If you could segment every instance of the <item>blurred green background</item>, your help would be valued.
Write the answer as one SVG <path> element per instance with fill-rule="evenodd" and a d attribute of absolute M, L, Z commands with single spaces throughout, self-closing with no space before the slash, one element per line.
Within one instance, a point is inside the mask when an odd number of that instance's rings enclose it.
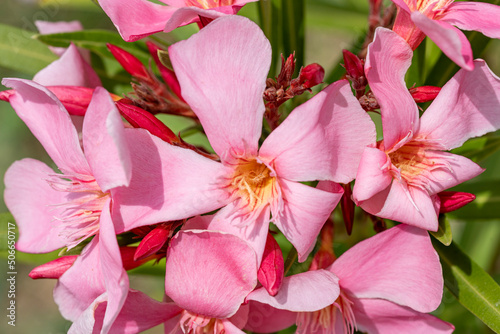
<path fill-rule="evenodd" d="M 463 154 L 472 157 L 487 169 L 484 174 L 460 187 L 462 191 L 474 192 L 479 196 L 475 202 L 451 215 L 454 239 L 480 266 L 491 274 L 498 282 L 500 278 L 500 149 L 499 134 L 495 133 L 485 138 L 473 141 L 461 150 Z M 360 36 L 364 34 L 367 25 L 368 5 L 365 0 L 305 0 L 305 63 L 318 62 L 329 74 L 341 60 L 341 49 L 351 49 Z M 17 254 L 16 300 L 17 310 L 16 327 L 8 326 L 5 317 L 7 285 L 4 277 L 0 276 L 0 312 L 0 333 L 65 333 L 71 324 L 61 317 L 52 298 L 53 280 L 31 280 L 27 275 L 33 267 L 54 258 L 56 254 L 42 255 Z M 107 16 L 90 0 L 2 0 L 2 9 L 0 13 L 0 22 L 34 32 L 37 30 L 33 24 L 34 20 L 61 21 L 80 20 L 85 29 L 101 28 L 115 30 Z M 45 152 L 7 103 L 0 101 L 0 175 L 4 175 L 8 167 L 13 161 L 28 157 L 50 162 Z M 446 289 L 442 305 L 435 311 L 436 315 L 456 325 L 458 334 L 493 333 L 461 306 Z M 160 301 L 163 294 L 163 283 L 161 276 L 139 275 L 131 276 L 131 287 L 145 291 Z M 500 74 L 500 42 L 496 40 L 489 43 L 481 57 L 485 58 L 496 75 Z M 6 227 L 4 223 L 0 228 L 1 272 L 6 274 Z M 171 41 L 186 37 L 198 29 L 194 26 L 179 29 L 174 34 L 165 37 Z M 258 22 L 258 5 L 254 3 L 246 6 L 240 13 Z M 19 77 L 31 79 L 33 74 L 18 72 L 0 67 L 0 77 Z M 336 247 L 340 248 L 353 243 L 355 236 L 349 238 L 345 234 L 337 236 Z M 169 117 L 169 125 L 179 130 L 187 125 Z M 7 212 L 3 200 L 3 182 L 0 186 L 0 212 Z M 426 42 L 426 55 L 437 52 L 432 42 Z M 155 328 L 147 333 L 162 333 L 162 328 Z M 343 227 L 339 226 L 337 230 L 343 232 Z M 194 141 L 204 141 L 201 137 Z"/>

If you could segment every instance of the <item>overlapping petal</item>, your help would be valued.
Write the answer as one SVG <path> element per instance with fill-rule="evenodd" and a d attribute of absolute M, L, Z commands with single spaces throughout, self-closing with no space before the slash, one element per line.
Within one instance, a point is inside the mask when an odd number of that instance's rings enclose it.
<path fill-rule="evenodd" d="M 491 38 L 500 38 L 500 24 L 498 19 L 500 16 L 500 6 L 488 3 L 465 1 L 458 1 L 450 4 L 446 11 L 441 18 L 442 21 L 447 22 L 463 30 L 471 30 L 478 31 Z"/>
<path fill-rule="evenodd" d="M 261 133 L 262 119 L 265 108 L 262 97 L 271 59 L 271 46 L 260 28 L 250 20 L 240 17 L 229 16 L 216 20 L 186 41 L 178 42 L 169 48 L 170 57 L 182 90 L 183 97 L 199 118 L 214 150 L 224 160 L 232 154 L 246 154 L 256 155 L 258 142 Z"/>
<path fill-rule="evenodd" d="M 356 181 L 353 190 L 353 195 L 355 202 L 360 203 L 369 199 L 389 187 L 393 179 L 393 176 L 390 172 L 390 168 L 391 164 L 390 160 L 385 152 L 377 148 L 366 147 L 362 155 L 360 165 L 357 172 Z"/>
<path fill-rule="evenodd" d="M 360 156 L 365 147 L 375 142 L 376 135 L 374 125 L 367 113 L 361 108 L 358 101 L 352 94 L 347 81 L 337 81 L 323 90 L 307 102 L 298 107 L 286 118 L 284 122 L 267 137 L 258 154 L 267 160 L 272 160 L 277 173 L 281 177 L 295 181 L 331 180 L 336 182 L 347 183 L 353 179 L 359 164 Z"/>

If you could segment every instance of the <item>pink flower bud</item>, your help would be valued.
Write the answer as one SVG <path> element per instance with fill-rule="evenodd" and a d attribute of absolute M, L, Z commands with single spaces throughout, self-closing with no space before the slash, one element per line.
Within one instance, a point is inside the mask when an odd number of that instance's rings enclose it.
<path fill-rule="evenodd" d="M 477 197 L 473 194 L 464 192 L 446 191 L 444 191 L 437 194 L 441 200 L 440 213 L 445 213 L 454 211 L 460 208 L 473 201 Z"/>
<path fill-rule="evenodd" d="M 143 128 L 147 130 L 152 134 L 167 142 L 171 144 L 175 142 L 179 142 L 178 138 L 175 135 L 168 127 L 149 112 L 129 103 L 127 99 L 123 99 L 115 103 L 121 114 L 133 127 L 138 128 Z"/>
<path fill-rule="evenodd" d="M 344 49 L 343 52 L 344 64 L 345 70 L 346 68 L 347 75 L 352 82 L 354 90 L 363 89 L 367 84 L 364 72 L 364 67 L 363 63 L 360 58 L 349 51 Z"/>
<path fill-rule="evenodd" d="M 41 265 L 35 268 L 29 273 L 29 277 L 33 279 L 41 279 L 46 278 L 57 279 L 68 270 L 77 259 L 78 255 L 70 255 L 68 256 L 63 256 L 56 259 L 47 263 Z"/>
<path fill-rule="evenodd" d="M 323 67 L 316 63 L 312 63 L 302 68 L 299 74 L 299 82 L 301 83 L 302 87 L 308 89 L 313 87 L 323 82 L 324 77 L 325 73 Z"/>
<path fill-rule="evenodd" d="M 278 292 L 284 279 L 284 262 L 281 250 L 278 244 L 272 235 L 269 232 L 268 235 L 264 251 L 261 265 L 258 271 L 258 280 L 265 288 L 270 295 L 275 296 Z"/>
<path fill-rule="evenodd" d="M 409 89 L 409 91 L 416 103 L 421 103 L 430 101 L 434 100 L 440 91 L 441 89 L 440 87 L 428 86 L 420 86 L 422 87 L 417 87 Z"/>
<path fill-rule="evenodd" d="M 172 225 L 161 224 L 149 232 L 143 239 L 138 246 L 134 256 L 134 260 L 140 260 L 152 255 L 159 251 L 171 236 L 173 231 Z"/>
<path fill-rule="evenodd" d="M 149 72 L 139 59 L 123 49 L 117 46 L 107 43 L 108 48 L 115 58 L 127 72 L 136 78 L 147 83 L 155 82 L 154 80 Z"/>
<path fill-rule="evenodd" d="M 172 91 L 178 97 L 184 102 L 185 102 L 181 95 L 180 85 L 174 72 L 161 63 L 158 55 L 158 51 L 162 49 L 155 44 L 147 40 L 146 44 L 150 53 L 154 60 L 157 66 L 164 81 L 167 85 Z"/>

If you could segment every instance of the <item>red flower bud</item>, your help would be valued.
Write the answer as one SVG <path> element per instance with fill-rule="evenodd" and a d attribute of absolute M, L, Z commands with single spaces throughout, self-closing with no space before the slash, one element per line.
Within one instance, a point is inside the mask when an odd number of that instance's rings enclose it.
<path fill-rule="evenodd" d="M 440 213 L 445 213 L 454 211 L 460 208 L 473 201 L 477 197 L 473 194 L 464 192 L 446 191 L 444 191 L 437 194 L 441 200 Z"/>
<path fill-rule="evenodd" d="M 303 88 L 309 89 L 323 82 L 324 77 L 325 73 L 323 67 L 316 63 L 312 63 L 302 68 L 299 74 L 299 81 Z"/>
<path fill-rule="evenodd" d="M 149 72 L 139 59 L 123 49 L 117 46 L 107 43 L 108 48 L 115 58 L 127 72 L 136 78 L 142 81 L 149 83 L 154 82 Z"/>
<path fill-rule="evenodd" d="M 286 60 L 286 62 L 282 54 L 281 56 L 282 62 L 282 67 L 278 76 L 277 81 L 277 86 L 279 87 L 283 87 L 285 88 L 289 86 L 295 69 L 295 65 L 294 54 L 291 54 Z"/>
<path fill-rule="evenodd" d="M 344 222 L 348 236 L 352 234 L 352 228 L 354 220 L 354 215 L 355 205 L 351 198 L 352 194 L 351 184 L 343 184 L 344 193 L 341 200 L 340 204 Z"/>
<path fill-rule="evenodd" d="M 33 279 L 41 279 L 46 278 L 57 279 L 69 269 L 77 259 L 78 255 L 70 255 L 68 256 L 63 256 L 34 268 L 28 275 Z"/>
<path fill-rule="evenodd" d="M 416 103 L 421 103 L 430 101 L 434 100 L 440 91 L 441 89 L 440 87 L 428 86 L 420 86 L 422 87 L 417 87 L 409 89 L 409 91 Z"/>
<path fill-rule="evenodd" d="M 143 128 L 147 130 L 152 134 L 167 142 L 171 144 L 174 142 L 179 142 L 178 138 L 175 135 L 168 127 L 153 115 L 147 111 L 134 105 L 128 103 L 129 101 L 125 99 L 116 102 L 116 105 L 121 114 L 133 127 L 138 128 Z"/>
<path fill-rule="evenodd" d="M 162 255 L 153 255 L 139 259 L 135 260 L 135 255 L 137 251 L 138 247 L 134 247 L 122 246 L 124 247 L 120 247 L 120 252 L 122 260 L 123 268 L 128 271 L 129 270 L 134 269 L 151 260 L 155 259 L 159 259 L 164 256 Z"/>
<path fill-rule="evenodd" d="M 284 279 L 284 262 L 281 250 L 278 244 L 272 235 L 268 233 L 267 239 L 264 251 L 261 265 L 258 271 L 258 280 L 265 288 L 270 295 L 275 296 L 278 292 Z"/>
<path fill-rule="evenodd" d="M 344 49 L 343 52 L 344 64 L 345 70 L 346 68 L 347 75 L 352 81 L 354 86 L 359 85 L 361 88 L 361 84 L 362 85 L 366 86 L 366 80 L 364 72 L 364 68 L 363 63 L 360 58 L 349 51 Z M 358 89 L 357 87 L 353 87 L 354 89 Z"/>
<path fill-rule="evenodd" d="M 334 232 L 334 228 L 333 221 L 329 219 L 325 224 L 322 229 L 320 233 L 320 248 L 314 257 L 311 263 L 309 270 L 313 270 L 324 269 L 331 265 L 335 261 L 336 257 L 334 253 L 333 246 Z"/>
<path fill-rule="evenodd" d="M 176 76 L 174 72 L 161 63 L 158 55 L 158 51 L 162 49 L 155 44 L 147 40 L 146 44 L 150 53 L 154 60 L 157 66 L 164 81 L 167 85 L 172 91 L 178 97 L 184 102 L 185 102 L 181 95 L 180 85 Z"/>
<path fill-rule="evenodd" d="M 143 239 L 138 246 L 134 256 L 134 260 L 140 260 L 152 255 L 159 251 L 168 240 L 171 236 L 173 231 L 174 225 L 169 225 L 161 224 L 149 232 Z"/>

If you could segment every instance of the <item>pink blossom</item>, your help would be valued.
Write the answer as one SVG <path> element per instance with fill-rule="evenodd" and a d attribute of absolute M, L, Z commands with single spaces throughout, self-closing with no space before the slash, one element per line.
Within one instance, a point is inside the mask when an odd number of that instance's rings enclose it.
<path fill-rule="evenodd" d="M 498 20 L 500 16 L 500 6 L 487 3 L 478 2 L 446 0 L 392 0 L 398 7 L 398 12 L 393 29 L 409 43 L 414 50 L 426 36 L 433 40 L 450 59 L 463 68 L 471 71 L 474 65 L 471 46 L 465 35 L 455 27 L 465 30 L 476 30 L 491 38 L 500 38 L 500 24 Z"/>
<path fill-rule="evenodd" d="M 266 241 L 271 214 L 272 220 L 298 250 L 300 261 L 304 261 L 313 246 L 319 231 L 342 195 L 341 186 L 321 183 L 315 189 L 298 181 L 330 180 L 346 183 L 353 179 L 363 148 L 375 138 L 374 124 L 352 95 L 347 81 L 336 82 L 299 107 L 258 147 L 264 111 L 263 93 L 271 59 L 271 47 L 259 27 L 245 17 L 227 16 L 216 20 L 189 39 L 169 47 L 169 53 L 185 99 L 197 115 L 214 150 L 220 158 L 220 163 L 207 159 L 192 151 L 173 146 L 168 147 L 172 157 L 163 178 L 168 195 L 161 209 L 170 214 L 168 220 L 183 219 L 222 208 L 212 219 L 209 229 L 233 233 L 250 242 L 256 251 L 260 262 Z"/>
<path fill-rule="evenodd" d="M 397 34 L 389 30 L 381 28 L 376 31 L 374 42 L 369 47 L 366 65 L 366 73 L 369 84 L 381 108 L 383 131 L 383 140 L 375 146 L 366 148 L 362 156 L 353 191 L 353 197 L 356 203 L 369 213 L 434 231 L 438 229 L 438 216 L 440 205 L 438 193 L 476 176 L 483 171 L 481 167 L 466 158 L 445 151 L 461 146 L 468 138 L 476 137 L 500 128 L 500 114 L 497 109 L 496 105 L 500 98 L 500 79 L 491 72 L 483 60 L 476 60 L 474 71 L 460 70 L 441 90 L 431 105 L 420 119 L 418 108 L 404 82 L 404 75 L 411 62 L 412 52 L 407 43 Z"/>
<path fill-rule="evenodd" d="M 165 323 L 165 333 L 171 334 L 190 333 L 196 334 L 209 333 L 219 334 L 226 333 L 242 333 L 241 328 L 246 324 L 248 308 L 241 305 L 246 297 L 255 287 L 257 283 L 257 258 L 255 253 L 248 243 L 230 234 L 220 232 L 197 230 L 183 230 L 172 239 L 167 252 L 166 267 L 165 292 L 183 311 Z"/>
<path fill-rule="evenodd" d="M 262 287 L 247 296 L 251 306 L 248 323 L 246 329 L 263 333 L 284 329 L 296 322 L 298 333 L 304 334 L 337 333 L 352 333 L 356 330 L 369 333 L 401 333 L 411 328 L 411 333 L 451 333 L 454 329 L 452 325 L 426 314 L 436 309 L 441 301 L 443 285 L 441 267 L 438 256 L 434 250 L 427 232 L 411 226 L 399 225 L 363 241 L 348 250 L 326 269 L 327 273 L 334 274 L 339 279 L 340 292 L 334 302 L 317 311 L 298 311 L 285 303 L 279 303 L 279 295 L 283 301 L 293 297 L 290 291 L 283 290 L 275 297 L 270 296 Z M 300 286 L 299 291 L 310 298 L 321 298 L 323 290 L 315 291 L 315 284 Z M 260 314 L 260 322 L 252 315 L 255 312 Z M 272 306 L 275 310 L 269 311 L 265 304 Z M 318 271 L 314 270 L 306 273 L 312 274 Z"/>
<path fill-rule="evenodd" d="M 169 32 L 180 26 L 196 22 L 200 22 L 201 18 L 213 19 L 227 15 L 235 14 L 247 3 L 257 1 L 255 0 L 161 0 L 165 5 L 158 4 L 145 0 L 99 0 L 100 5 L 113 22 L 124 40 L 129 41 L 134 41 L 155 33 L 163 31 Z"/>

